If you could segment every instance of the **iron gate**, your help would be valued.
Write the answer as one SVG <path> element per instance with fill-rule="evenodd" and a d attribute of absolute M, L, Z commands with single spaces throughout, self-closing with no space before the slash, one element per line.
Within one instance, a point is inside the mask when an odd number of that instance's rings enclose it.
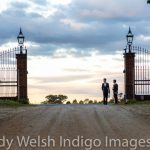
<path fill-rule="evenodd" d="M 10 98 L 8 99 L 13 99 L 17 97 L 17 64 L 16 55 L 19 51 L 19 49 L 15 48 L 13 49 L 12 49 L 5 51 L 0 52 L 0 97 L 1 99 L 5 99 Z"/>
<path fill-rule="evenodd" d="M 12 99 L 16 100 L 17 99 L 25 103 L 28 103 L 27 86 L 27 51 L 26 47 L 22 46 L 24 45 L 24 38 L 25 38 L 22 32 L 21 27 L 20 30 L 18 37 L 17 35 L 18 43 L 18 48 L 10 49 L 6 51 L 0 51 L 0 100 L 3 99 Z"/>
<path fill-rule="evenodd" d="M 135 78 L 134 82 L 135 98 L 138 99 L 150 99 L 150 52 L 146 49 L 144 49 L 140 47 L 132 47 L 134 53 L 135 51 L 135 65 L 134 63 L 135 69 Z"/>

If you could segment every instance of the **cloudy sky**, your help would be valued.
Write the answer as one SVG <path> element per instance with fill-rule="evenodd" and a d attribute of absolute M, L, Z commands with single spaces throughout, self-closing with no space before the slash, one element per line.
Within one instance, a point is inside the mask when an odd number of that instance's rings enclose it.
<path fill-rule="evenodd" d="M 0 2 L 0 50 L 3 50 L 17 46 L 16 38 L 21 26 L 26 39 L 25 44 L 28 49 L 28 81 L 29 89 L 28 89 L 30 101 L 33 103 L 37 103 L 43 101 L 45 96 L 49 94 L 63 94 L 68 95 L 70 100 L 76 98 L 80 99 L 89 98 L 100 100 L 102 95 L 101 89 L 101 83 L 103 78 L 106 77 L 111 87 L 113 78 L 116 78 L 119 84 L 119 92 L 123 92 L 123 54 L 122 56 L 123 50 L 126 45 L 126 41 L 125 37 L 128 31 L 129 26 L 130 26 L 135 37 L 134 42 L 135 45 L 139 45 L 145 48 L 150 48 L 150 5 L 147 5 L 146 0 L 119 0 L 25 0 L 27 1 L 19 0 L 6 0 Z"/>

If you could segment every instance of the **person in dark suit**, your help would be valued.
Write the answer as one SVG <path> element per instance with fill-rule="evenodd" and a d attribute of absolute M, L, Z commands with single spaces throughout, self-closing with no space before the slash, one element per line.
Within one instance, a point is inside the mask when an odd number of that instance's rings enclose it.
<path fill-rule="evenodd" d="M 109 83 L 106 82 L 106 78 L 104 78 L 102 85 L 103 97 L 103 101 L 104 105 L 107 105 L 108 95 L 110 92 Z"/>
<path fill-rule="evenodd" d="M 116 80 L 113 80 L 114 85 L 113 83 L 113 87 L 112 91 L 113 89 L 113 94 L 115 102 L 116 105 L 118 102 L 118 83 L 117 85 Z"/>

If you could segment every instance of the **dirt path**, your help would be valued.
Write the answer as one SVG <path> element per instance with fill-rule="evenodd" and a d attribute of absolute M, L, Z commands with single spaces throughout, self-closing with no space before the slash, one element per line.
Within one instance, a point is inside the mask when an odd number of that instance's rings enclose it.
<path fill-rule="evenodd" d="M 59 106 L 54 105 L 52 106 L 39 106 L 37 107 L 12 109 L 10 108 L 0 108 L 0 149 L 4 150 L 8 148 L 7 140 L 12 140 L 12 145 L 10 144 L 10 150 L 16 150 L 20 149 L 27 150 L 33 149 L 38 150 L 61 150 L 59 149 L 68 150 L 105 150 L 109 149 L 114 150 L 120 150 L 124 149 L 130 150 L 134 150 L 139 141 L 143 141 L 142 147 L 138 148 L 139 150 L 150 149 L 150 121 L 148 116 L 149 114 L 144 115 L 137 112 L 135 107 L 126 107 L 111 105 L 107 106 L 99 105 L 57 105 Z M 24 136 L 26 140 L 30 137 L 30 142 L 27 147 L 23 146 L 19 149 L 19 142 Z"/>

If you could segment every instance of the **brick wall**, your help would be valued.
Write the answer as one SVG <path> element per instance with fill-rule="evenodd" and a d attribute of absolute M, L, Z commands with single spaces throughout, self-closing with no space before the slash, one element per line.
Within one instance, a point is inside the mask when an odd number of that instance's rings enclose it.
<path fill-rule="evenodd" d="M 135 53 L 126 53 L 124 54 L 125 60 L 125 92 L 126 90 L 125 94 L 127 99 L 134 99 L 134 82 L 135 76 L 134 67 L 135 59 L 134 61 L 135 55 Z"/>
<path fill-rule="evenodd" d="M 28 98 L 27 93 L 27 54 L 16 54 L 17 64 L 17 70 L 18 86 L 18 99 L 25 100 L 29 99 Z"/>

